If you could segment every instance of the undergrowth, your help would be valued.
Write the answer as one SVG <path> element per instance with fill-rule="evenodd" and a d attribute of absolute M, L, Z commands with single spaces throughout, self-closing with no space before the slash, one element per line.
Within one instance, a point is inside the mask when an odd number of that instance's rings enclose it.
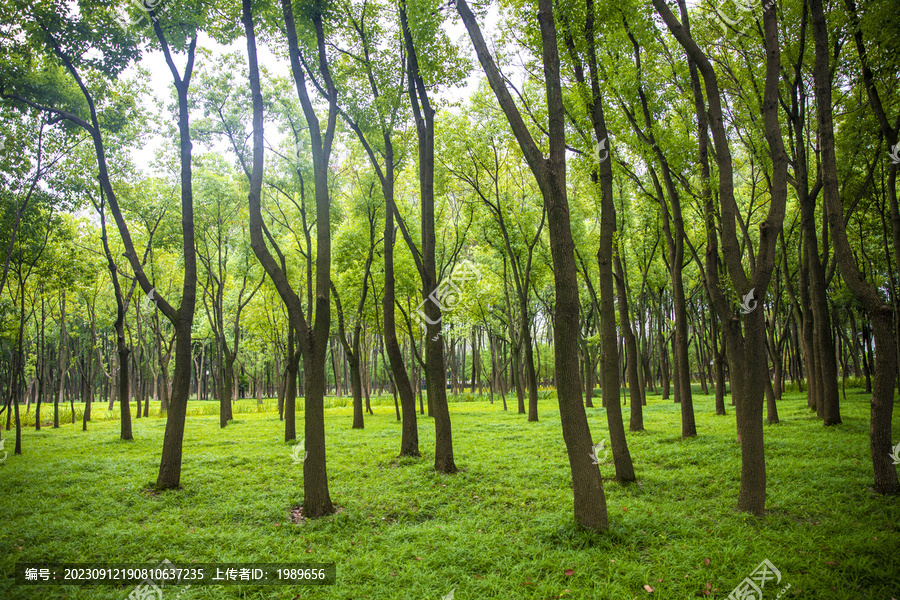
<path fill-rule="evenodd" d="M 350 398 L 328 399 L 326 431 L 330 494 L 338 512 L 328 518 L 292 523 L 289 510 L 302 502 L 302 465 L 292 460 L 292 444 L 285 444 L 274 400 L 237 402 L 234 421 L 220 430 L 216 403 L 189 403 L 180 491 L 153 493 L 165 423 L 154 406 L 149 417 L 133 421 L 134 442 L 118 440 L 118 413 L 95 403 L 88 432 L 64 420 L 60 429 L 24 430 L 22 456 L 12 455 L 13 432 L 2 432 L 9 456 L 0 466 L 0 598 L 126 599 L 135 586 L 16 586 L 12 577 L 15 562 L 107 562 L 116 563 L 335 562 L 338 583 L 327 587 L 197 586 L 164 590 L 165 600 L 238 598 L 381 599 L 442 599 L 454 589 L 454 600 L 490 598 L 655 599 L 724 598 L 766 558 L 781 572 L 781 581 L 764 588 L 768 600 L 789 585 L 782 598 L 889 600 L 900 596 L 900 506 L 897 498 L 874 495 L 868 437 L 868 396 L 853 388 L 841 406 L 844 424 L 826 429 L 806 407 L 806 397 L 793 392 L 778 403 L 782 423 L 765 426 L 767 473 L 767 516 L 757 518 L 735 511 L 741 466 L 732 405 L 726 417 L 715 416 L 712 396 L 694 395 L 698 437 L 681 441 L 679 405 L 652 395 L 644 409 L 646 431 L 626 434 L 639 482 L 623 486 L 613 481 L 611 457 L 601 465 L 611 528 L 605 534 L 580 530 L 573 522 L 570 476 L 555 398 L 539 401 L 540 421 L 531 423 L 515 412 L 515 396 L 508 395 L 509 413 L 479 397 L 450 404 L 457 475 L 438 475 L 433 470 L 434 421 L 419 414 L 420 459 L 396 459 L 401 434 L 390 395 L 377 400 L 363 430 L 351 430 Z M 603 408 L 587 410 L 594 441 L 609 440 Z M 303 412 L 298 410 L 298 431 L 303 431 Z"/>

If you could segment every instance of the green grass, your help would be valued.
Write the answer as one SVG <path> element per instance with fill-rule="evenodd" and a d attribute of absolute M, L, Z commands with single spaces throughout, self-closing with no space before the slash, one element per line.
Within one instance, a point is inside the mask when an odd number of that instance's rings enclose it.
<path fill-rule="evenodd" d="M 485 401 L 451 403 L 457 475 L 433 473 L 433 420 L 419 416 L 421 459 L 397 459 L 400 431 L 390 397 L 366 418 L 366 430 L 352 430 L 350 406 L 329 408 L 326 412 L 330 491 L 337 515 L 296 525 L 289 520 L 289 509 L 302 500 L 302 467 L 293 463 L 272 400 L 259 413 L 253 400 L 238 403 L 235 421 L 220 431 L 215 404 L 191 402 L 185 436 L 181 491 L 152 494 L 165 424 L 158 416 L 133 421 L 135 441 L 119 442 L 117 417 L 96 403 L 88 433 L 79 424 L 24 432 L 24 455 L 12 456 L 13 432 L 3 432 L 9 457 L 0 467 L 0 598 L 125 599 L 135 586 L 16 587 L 11 576 L 16 561 L 156 563 L 165 557 L 174 563 L 273 562 L 335 562 L 338 584 L 327 587 L 196 586 L 164 592 L 166 600 L 221 598 L 440 599 L 456 586 L 455 600 L 491 598 L 642 599 L 724 598 L 766 558 L 782 572 L 782 582 L 764 596 L 770 600 L 787 584 L 791 586 L 783 598 L 887 600 L 900 597 L 900 499 L 874 495 L 868 445 L 868 396 L 849 389 L 841 426 L 825 429 L 806 408 L 805 397 L 793 393 L 779 403 L 782 424 L 766 426 L 767 517 L 758 519 L 736 511 L 741 454 L 734 440 L 734 415 L 715 417 L 712 397 L 694 396 L 699 438 L 681 441 L 679 406 L 652 395 L 644 409 L 646 432 L 627 435 L 639 482 L 625 486 L 610 481 L 612 464 L 601 464 L 611 525 L 608 534 L 587 533 L 573 524 L 570 478 L 555 399 L 541 399 L 537 424 Z M 609 440 L 603 408 L 587 409 L 595 441 Z"/>

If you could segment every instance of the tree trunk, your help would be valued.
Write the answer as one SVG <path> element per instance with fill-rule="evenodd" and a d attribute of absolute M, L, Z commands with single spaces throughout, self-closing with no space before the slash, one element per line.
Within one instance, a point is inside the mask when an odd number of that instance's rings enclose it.
<path fill-rule="evenodd" d="M 720 351 L 719 346 L 719 336 L 718 327 L 714 326 L 713 333 L 713 347 L 715 367 L 715 388 L 716 394 L 715 403 L 717 415 L 726 415 L 726 411 L 724 399 L 726 393 L 725 372 L 725 357 L 726 353 L 725 344 L 725 336 L 724 331 L 721 336 L 723 349 Z M 718 323 L 718 317 L 713 314 L 713 319 Z"/>
<path fill-rule="evenodd" d="M 616 480 L 622 482 L 635 481 L 636 478 L 626 439 L 620 401 L 620 382 L 618 349 L 616 327 L 614 285 L 612 258 L 612 246 L 616 227 L 614 202 L 612 194 L 612 173 L 610 169 L 608 181 L 601 175 L 601 241 L 598 253 L 601 324 L 601 378 L 603 382 L 602 396 L 607 415 L 607 420 L 616 473 Z M 606 139 L 604 123 L 603 129 L 598 135 L 603 135 L 602 139 Z"/>
<path fill-rule="evenodd" d="M 395 386 L 395 393 L 399 393 L 402 414 L 401 446 L 399 456 L 420 457 L 418 438 L 415 399 L 412 393 L 409 379 L 397 338 L 395 320 L 395 287 L 393 263 L 394 232 L 394 215 L 393 194 L 391 189 L 386 195 L 386 208 L 384 250 L 384 273 L 385 283 L 383 300 L 384 322 L 384 338 L 385 350 L 390 364 Z M 390 172 L 394 168 L 389 162 L 387 168 Z"/>
<path fill-rule="evenodd" d="M 658 334 L 658 346 L 659 356 L 658 358 L 662 381 L 662 399 L 666 400 L 670 398 L 670 376 L 668 350 L 666 341 L 661 329 L 662 325 L 660 320 L 659 324 L 660 330 Z"/>
<path fill-rule="evenodd" d="M 317 518 L 334 512 L 328 487 L 324 420 L 325 362 L 330 323 L 331 226 L 327 217 L 316 220 L 317 234 L 315 288 L 315 302 L 309 305 L 311 323 L 303 316 L 303 305 L 284 272 L 267 247 L 263 231 L 261 204 L 264 164 L 263 100 L 261 90 L 251 0 L 243 0 L 242 11 L 248 50 L 249 76 L 253 107 L 253 164 L 248 197 L 251 247 L 275 286 L 287 308 L 290 321 L 298 336 L 304 363 L 305 387 L 305 445 L 308 455 L 303 465 L 304 479 L 303 515 L 307 518 Z M 329 215 L 331 206 L 328 183 L 329 160 L 337 116 L 336 94 L 327 62 L 321 9 L 317 6 L 305 12 L 316 32 L 319 72 L 328 97 L 328 124 L 324 136 L 306 89 L 306 76 L 300 61 L 293 6 L 290 0 L 281 0 L 292 74 L 307 123 L 312 149 L 317 215 Z"/>
<path fill-rule="evenodd" d="M 684 24 L 679 22 L 663 0 L 652 0 L 656 9 L 704 79 L 709 110 L 705 111 L 697 77 L 692 80 L 698 122 L 705 124 L 708 116 L 713 136 L 718 173 L 721 232 L 725 267 L 735 289 L 747 299 L 755 292 L 761 305 L 773 271 L 776 245 L 783 223 L 787 194 L 787 163 L 778 116 L 778 90 L 781 61 L 778 26 L 774 6 L 763 11 L 763 29 L 766 51 L 765 86 L 762 105 L 764 131 L 771 159 L 771 199 L 766 220 L 760 224 L 760 236 L 751 278 L 745 272 L 736 231 L 737 205 L 735 200 L 732 156 L 724 123 L 721 95 L 716 73 L 710 61 L 690 35 L 687 25 L 687 7 L 683 0 L 679 3 Z M 765 392 L 766 368 L 764 310 L 756 308 L 735 319 L 733 302 L 722 294 L 719 277 L 718 232 L 711 194 L 704 191 L 704 211 L 707 233 L 707 253 L 706 268 L 707 288 L 723 326 L 733 393 L 736 403 L 738 434 L 742 441 L 742 465 L 738 509 L 757 515 L 764 514 L 766 481 L 762 421 L 763 396 Z M 699 128 L 701 135 L 699 146 L 704 158 L 707 147 L 705 126 Z M 704 188 L 708 181 L 704 167 Z"/>
<path fill-rule="evenodd" d="M 222 372 L 220 377 L 219 390 L 219 406 L 220 428 L 226 427 L 228 420 L 233 417 L 232 410 L 232 402 L 234 375 L 234 363 L 236 358 L 227 347 L 223 347 L 228 343 L 222 338 Z"/>
<path fill-rule="evenodd" d="M 873 465 L 875 491 L 884 494 L 900 494 L 897 470 L 891 459 L 891 429 L 895 382 L 897 375 L 897 343 L 894 337 L 894 315 L 891 306 L 883 302 L 874 288 L 864 279 L 857 266 L 846 234 L 837 173 L 833 122 L 832 83 L 829 61 L 829 41 L 822 0 L 810 0 L 815 46 L 814 74 L 818 124 L 822 158 L 823 188 L 827 217 L 832 232 L 835 257 L 846 285 L 863 306 L 871 322 L 875 340 L 876 356 L 870 418 L 870 448 Z M 857 36 L 857 42 L 864 65 L 864 71 L 868 69 L 861 46 L 861 39 Z M 895 131 L 894 138 L 888 143 L 897 143 Z M 868 90 L 874 100 L 874 91 Z M 900 233 L 895 227 L 894 236 Z M 896 174 L 896 165 L 891 169 Z"/>
<path fill-rule="evenodd" d="M 527 380 L 529 396 L 528 417 L 528 422 L 538 422 L 538 417 L 537 406 L 538 398 L 537 379 L 535 367 L 533 348 L 533 342 L 530 330 L 531 324 L 530 319 L 522 324 L 523 343 L 525 351 L 525 372 Z M 521 306 L 522 314 L 526 314 L 527 306 Z"/>
<path fill-rule="evenodd" d="M 644 403 L 643 392 L 639 380 L 638 371 L 639 367 L 636 341 L 631 324 L 629 314 L 627 292 L 622 264 L 619 256 L 615 256 L 614 261 L 616 280 L 618 304 L 620 323 L 625 339 L 625 348 L 627 356 L 627 363 L 629 394 L 631 398 L 631 407 L 629 431 L 644 431 L 642 411 L 642 407 Z"/>
<path fill-rule="evenodd" d="M 61 293 L 60 312 L 60 340 L 58 356 L 58 365 L 59 379 L 58 392 L 54 406 L 54 428 L 59 428 L 59 404 L 64 402 L 64 397 L 66 373 L 68 368 L 68 349 L 66 329 L 66 292 L 64 288 Z M 73 423 L 74 421 L 74 410 L 73 412 Z"/>
<path fill-rule="evenodd" d="M 551 0 L 539 0 L 538 19 L 541 31 L 549 126 L 549 159 L 544 159 L 542 151 L 532 138 L 485 43 L 474 16 L 465 0 L 457 0 L 456 7 L 468 31 L 492 89 L 511 126 L 539 186 L 548 213 L 549 235 L 556 295 L 556 309 L 553 319 L 556 375 L 562 427 L 572 474 L 575 519 L 581 526 L 589 529 L 606 530 L 608 526 L 606 503 L 599 470 L 592 460 L 592 440 L 581 395 L 578 368 L 579 294 L 565 178 L 566 173 L 564 120 L 557 39 Z"/>
<path fill-rule="evenodd" d="M 285 389 L 284 398 L 284 436 L 285 442 L 290 442 L 296 439 L 296 408 L 297 386 L 299 363 L 301 357 L 300 352 L 297 352 L 295 346 L 295 332 L 292 324 L 288 324 L 288 346 L 286 360 Z"/>

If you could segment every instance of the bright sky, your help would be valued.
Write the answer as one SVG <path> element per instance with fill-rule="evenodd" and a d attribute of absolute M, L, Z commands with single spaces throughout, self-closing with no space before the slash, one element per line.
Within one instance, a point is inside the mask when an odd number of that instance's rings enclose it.
<path fill-rule="evenodd" d="M 157 100 L 171 98 L 172 76 L 160 50 L 144 53 L 140 66 L 150 73 L 150 86 Z M 259 42 L 258 49 L 260 65 L 264 65 L 271 74 L 291 78 L 288 61 L 277 56 L 266 46 Z M 149 139 L 146 147 L 133 149 L 132 154 L 135 162 L 148 176 L 154 173 L 152 166 L 157 151 L 162 144 L 162 139 L 158 137 Z M 199 38 L 198 47 L 209 49 L 215 58 L 232 51 L 246 57 L 246 40 L 242 37 L 227 47 L 217 43 L 204 34 Z M 460 20 L 457 18 L 446 22 L 444 27 L 449 38 L 459 46 L 467 50 L 473 58 L 473 63 L 477 65 L 468 35 Z M 489 43 L 497 31 L 500 16 L 496 6 L 492 6 L 485 21 L 481 23 L 483 32 Z M 460 96 L 468 97 L 474 92 L 482 74 L 480 69 L 474 69 L 463 89 L 453 89 L 454 100 Z M 174 57 L 176 65 L 181 73 L 185 63 L 184 55 Z M 201 153 L 210 149 L 194 140 L 194 153 Z M 267 133 L 267 139 L 273 144 L 278 141 L 270 129 Z M 228 152 L 230 148 L 224 144 L 213 147 L 223 153 Z M 315 91 L 310 87 L 310 94 L 315 99 Z M 134 70 L 130 69 L 125 75 L 134 75 Z M 195 69 L 199 66 L 199 56 Z M 142 25 L 148 25 L 145 20 Z"/>

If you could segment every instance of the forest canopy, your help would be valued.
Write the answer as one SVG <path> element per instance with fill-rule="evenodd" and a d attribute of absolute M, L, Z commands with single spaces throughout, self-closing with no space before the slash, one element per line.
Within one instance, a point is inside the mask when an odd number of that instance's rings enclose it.
<path fill-rule="evenodd" d="M 737 509 L 760 517 L 766 512 L 766 424 L 778 423 L 783 394 L 803 391 L 808 411 L 826 428 L 841 424 L 848 385 L 869 397 L 870 478 L 877 494 L 900 493 L 891 430 L 900 359 L 900 214 L 896 190 L 900 155 L 900 26 L 895 3 L 885 0 L 765 3 L 561 0 L 332 0 L 133 2 L 0 0 L 0 249 L 0 413 L 15 430 L 14 455 L 24 453 L 22 430 L 79 419 L 86 432 L 93 411 L 114 411 L 122 441 L 134 438 L 133 419 L 166 418 L 155 490 L 180 489 L 188 402 L 208 401 L 226 432 L 239 398 L 274 399 L 286 442 L 304 440 L 302 513 L 310 519 L 332 515 L 324 409 L 348 397 L 354 429 L 363 429 L 375 399 L 385 393 L 402 425 L 396 447 L 402 457 L 421 457 L 420 428 L 433 420 L 434 446 L 426 451 L 438 474 L 460 471 L 449 404 L 475 397 L 539 422 L 539 400 L 557 400 L 578 525 L 603 532 L 609 528 L 604 484 L 586 410 L 603 406 L 617 484 L 638 480 L 628 437 L 642 430 L 648 394 L 678 403 L 681 440 L 697 437 L 697 411 L 733 416 L 741 461 Z"/>

